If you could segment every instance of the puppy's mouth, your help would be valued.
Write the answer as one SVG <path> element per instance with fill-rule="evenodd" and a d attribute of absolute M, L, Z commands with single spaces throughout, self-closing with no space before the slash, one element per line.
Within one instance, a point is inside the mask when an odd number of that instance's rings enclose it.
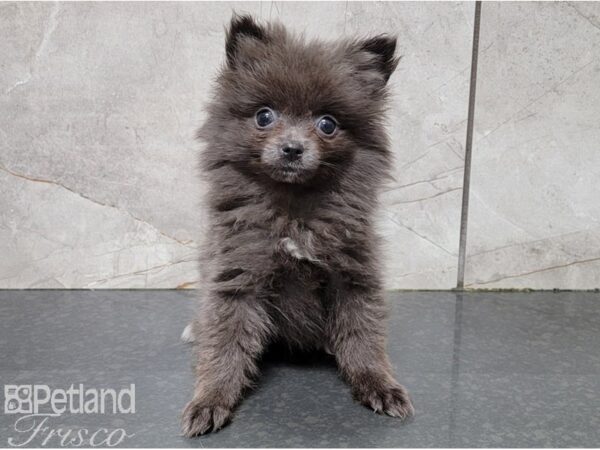
<path fill-rule="evenodd" d="M 294 184 L 298 184 L 305 183 L 314 176 L 319 166 L 317 157 L 314 151 L 304 150 L 298 154 L 289 154 L 283 151 L 280 145 L 272 147 L 268 147 L 263 150 L 261 156 L 261 164 L 262 172 L 267 175 L 273 180 L 281 183 Z"/>
<path fill-rule="evenodd" d="M 307 170 L 303 167 L 297 165 L 287 164 L 274 168 L 271 172 L 271 177 L 275 180 L 280 182 L 291 183 L 300 183 L 306 180 L 308 174 Z"/>
<path fill-rule="evenodd" d="M 291 166 L 285 166 L 280 169 L 280 170 L 282 174 L 287 175 L 295 175 L 302 171 L 302 169 L 300 168 L 295 167 Z"/>

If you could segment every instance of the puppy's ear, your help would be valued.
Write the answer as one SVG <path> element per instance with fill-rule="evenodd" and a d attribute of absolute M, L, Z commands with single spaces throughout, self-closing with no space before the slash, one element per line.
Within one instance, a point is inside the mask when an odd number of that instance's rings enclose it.
<path fill-rule="evenodd" d="M 355 42 L 351 48 L 351 55 L 352 59 L 363 79 L 371 83 L 378 84 L 383 88 L 387 82 L 399 63 L 400 57 L 395 57 L 396 43 L 396 37 L 385 35 L 380 35 L 364 40 Z"/>
<path fill-rule="evenodd" d="M 230 68 L 234 69 L 243 57 L 244 48 L 246 44 L 259 42 L 266 43 L 269 41 L 267 32 L 265 28 L 256 23 L 254 19 L 249 15 L 238 15 L 234 13 L 229 27 L 226 34 L 226 50 L 227 62 Z"/>

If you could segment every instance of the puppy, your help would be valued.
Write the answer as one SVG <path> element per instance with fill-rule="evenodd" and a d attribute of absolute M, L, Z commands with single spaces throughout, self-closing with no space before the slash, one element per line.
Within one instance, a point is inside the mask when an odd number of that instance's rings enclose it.
<path fill-rule="evenodd" d="M 395 38 L 383 35 L 364 40 L 343 40 L 335 43 L 311 42 L 289 34 L 281 24 L 261 25 L 248 16 L 234 15 L 226 35 L 226 62 L 217 79 L 215 91 L 199 136 L 206 144 L 202 157 L 203 172 L 208 182 L 209 231 L 202 254 L 202 270 L 205 275 L 198 314 L 183 338 L 195 341 L 196 383 L 193 398 L 185 408 L 182 417 L 183 434 L 190 437 L 217 430 L 229 421 L 242 394 L 257 374 L 257 360 L 270 342 L 278 341 L 303 350 L 322 349 L 332 353 L 356 400 L 378 412 L 404 419 L 414 411 L 405 388 L 395 381 L 385 347 L 385 308 L 373 220 L 378 188 L 390 169 L 390 152 L 383 124 L 386 104 L 386 84 L 397 65 Z"/>

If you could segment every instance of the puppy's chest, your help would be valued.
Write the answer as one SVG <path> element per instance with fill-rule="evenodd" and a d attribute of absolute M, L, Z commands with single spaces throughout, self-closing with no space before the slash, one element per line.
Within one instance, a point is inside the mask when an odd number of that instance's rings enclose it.
<path fill-rule="evenodd" d="M 324 226 L 319 223 L 303 222 L 296 220 L 282 221 L 274 227 L 273 234 L 275 241 L 276 254 L 285 260 L 299 262 L 309 263 L 316 266 L 325 267 L 330 259 L 338 251 L 343 242 L 348 241 L 351 237 L 350 232 L 344 229 L 342 224 L 335 226 Z"/>
<path fill-rule="evenodd" d="M 311 262 L 317 264 L 319 261 L 317 257 L 317 250 L 314 245 L 314 238 L 309 235 L 304 236 L 298 235 L 292 236 L 284 236 L 279 238 L 277 242 L 277 250 L 280 255 L 293 260 Z"/>

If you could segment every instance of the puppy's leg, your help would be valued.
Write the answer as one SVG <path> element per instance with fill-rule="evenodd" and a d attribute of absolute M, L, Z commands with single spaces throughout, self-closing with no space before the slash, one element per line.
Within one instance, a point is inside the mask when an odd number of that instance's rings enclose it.
<path fill-rule="evenodd" d="M 233 297 L 233 298 L 211 298 L 204 306 L 200 319 L 194 329 L 197 345 L 196 384 L 193 398 L 184 409 L 182 417 L 182 431 L 185 436 L 191 437 L 218 430 L 231 418 L 233 408 L 240 399 L 243 389 L 249 385 L 252 377 L 257 373 L 256 360 L 263 350 L 271 330 L 271 322 L 262 304 L 250 296 Z"/>
<path fill-rule="evenodd" d="M 330 337 L 337 362 L 343 376 L 350 385 L 355 399 L 378 413 L 383 413 L 396 417 L 404 418 L 413 414 L 414 410 L 406 389 L 394 379 L 392 369 L 385 348 L 386 339 L 385 330 L 385 322 L 386 312 L 384 300 L 379 293 L 357 288 L 349 288 L 340 290 L 334 303 L 333 313 L 330 319 Z"/>

